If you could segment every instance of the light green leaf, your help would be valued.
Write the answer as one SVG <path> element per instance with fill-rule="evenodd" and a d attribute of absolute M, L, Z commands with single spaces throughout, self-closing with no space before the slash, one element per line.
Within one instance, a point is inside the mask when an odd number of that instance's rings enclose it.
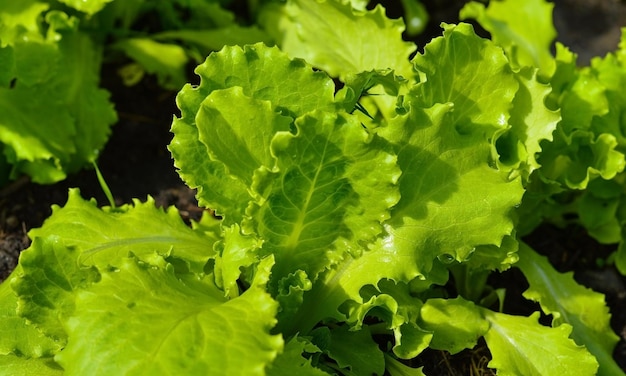
<path fill-rule="evenodd" d="M 373 339 L 368 327 L 365 326 L 359 330 L 351 331 L 348 326 L 341 326 L 330 330 L 330 342 L 326 351 L 331 358 L 335 360 L 340 367 L 346 370 L 345 374 L 350 376 L 367 375 L 383 375 L 385 368 L 385 361 L 383 353 Z"/>
<path fill-rule="evenodd" d="M 78 263 L 80 252 L 75 249 L 66 247 L 58 236 L 52 236 L 34 239 L 30 248 L 22 252 L 20 259 L 20 268 L 16 277 L 12 281 L 12 287 L 18 295 L 18 315 L 28 320 L 46 335 L 63 344 L 66 340 L 66 332 L 61 322 L 73 313 L 75 296 L 77 291 L 99 281 L 100 275 L 95 267 L 84 267 Z"/>
<path fill-rule="evenodd" d="M 275 112 L 270 102 L 247 97 L 243 94 L 241 86 L 226 89 L 213 91 L 202 103 L 196 118 L 200 141 L 207 146 L 209 158 L 224 165 L 226 173 L 235 179 L 243 182 L 247 186 L 251 186 L 254 173 L 257 169 L 263 167 L 271 170 L 276 163 L 269 147 L 273 137 L 278 132 L 289 131 L 292 119 Z M 246 205 L 245 201 L 240 204 Z"/>
<path fill-rule="evenodd" d="M 177 102 L 182 114 L 181 118 L 174 119 L 172 130 L 174 137 L 169 147 L 181 176 L 190 187 L 199 189 L 197 196 L 201 206 L 210 207 L 223 216 L 227 225 L 241 221 L 244 213 L 245 205 L 250 199 L 247 186 L 244 182 L 231 178 L 226 172 L 223 164 L 208 160 L 208 147 L 199 140 L 199 133 L 196 122 L 196 117 L 206 97 L 214 91 L 233 87 L 240 87 L 244 95 L 255 100 L 269 101 L 274 111 L 294 118 L 315 109 L 334 109 L 334 84 L 328 76 L 321 72 L 314 72 L 312 68 L 300 60 L 291 60 L 278 49 L 257 44 L 252 46 L 238 47 L 226 47 L 219 52 L 211 54 L 204 63 L 197 68 L 196 73 L 202 78 L 199 86 L 186 85 L 178 95 Z M 263 133 L 263 125 L 250 124 L 250 129 Z M 207 125 L 211 123 L 211 119 L 203 120 Z M 268 150 L 269 145 L 265 145 L 264 150 Z"/>
<path fill-rule="evenodd" d="M 12 1 L 14 0 L 0 0 L 0 47 L 13 44 L 27 35 L 27 40 L 42 41 L 42 35 L 40 31 L 39 19 L 42 13 L 49 9 L 49 4 L 40 1 L 34 0 Z"/>
<path fill-rule="evenodd" d="M 386 17 L 384 8 L 378 4 L 372 11 L 355 10 L 347 1 L 337 0 L 291 0 L 283 7 L 268 7 L 261 16 L 261 22 L 273 35 L 281 49 L 293 57 L 303 58 L 311 64 L 343 80 L 349 74 L 354 74 L 377 69 L 391 69 L 406 78 L 412 78 L 414 73 L 408 61 L 409 57 L 416 49 L 415 45 L 402 40 L 402 33 L 405 28 L 402 20 L 391 20 Z"/>
<path fill-rule="evenodd" d="M 80 33 L 72 33 L 64 36 L 59 45 L 62 56 L 59 67 L 64 74 L 57 76 L 58 86 L 64 88 L 62 98 L 74 122 L 76 130 L 72 140 L 76 146 L 76 154 L 70 156 L 70 160 L 62 167 L 69 172 L 75 172 L 96 160 L 100 152 L 104 147 L 110 135 L 110 128 L 117 120 L 117 114 L 109 98 L 109 92 L 99 87 L 100 71 L 102 60 L 102 51 L 91 39 L 88 35 Z"/>
<path fill-rule="evenodd" d="M 8 355 L 0 355 L 0 369 L 2 369 L 3 374 L 13 376 L 31 376 L 35 375 L 40 376 L 62 376 L 65 374 L 63 369 L 55 363 L 54 359 L 49 357 L 39 358 L 26 358 L 10 354 Z"/>
<path fill-rule="evenodd" d="M 295 375 L 302 376 L 324 376 L 329 374 L 315 367 L 311 363 L 311 359 L 308 359 L 303 356 L 304 353 L 313 354 L 322 352 L 318 348 L 307 340 L 297 336 L 295 336 L 286 344 L 283 351 L 267 369 L 267 376 L 291 376 Z"/>
<path fill-rule="evenodd" d="M 152 198 L 143 203 L 136 199 L 132 205 L 126 205 L 113 209 L 109 207 L 99 208 L 94 200 L 89 201 L 82 199 L 77 189 L 70 189 L 68 201 L 64 207 L 53 206 L 51 215 L 41 228 L 30 230 L 29 235 L 32 239 L 54 235 L 60 237 L 64 246 L 76 249 L 81 265 L 94 265 L 101 269 L 110 265 L 117 266 L 117 261 L 124 258 L 131 252 L 142 258 L 146 255 L 151 255 L 156 252 L 164 256 L 175 258 L 189 264 L 190 271 L 197 273 L 203 273 L 206 262 L 216 255 L 212 245 L 218 240 L 215 235 L 192 230 L 182 220 L 176 209 L 172 206 L 166 211 L 156 207 Z"/>
<path fill-rule="evenodd" d="M 545 144 L 538 161 L 542 166 L 540 173 L 546 179 L 557 182 L 570 189 L 584 189 L 590 181 L 599 176 L 605 179 L 611 179 L 625 168 L 626 162 L 623 154 L 618 146 L 618 133 L 612 133 L 600 127 L 594 127 L 595 119 L 605 117 L 609 110 L 606 88 L 601 84 L 590 69 L 576 69 L 576 56 L 562 46 L 557 45 L 557 69 L 551 83 L 554 90 L 551 100 L 553 105 L 561 107 L 562 120 L 554 133 L 553 143 Z"/>
<path fill-rule="evenodd" d="M 539 311 L 528 317 L 514 316 L 490 311 L 485 309 L 483 312 L 491 327 L 484 336 L 493 358 L 488 364 L 488 368 L 496 368 L 498 375 L 506 376 L 536 376 L 560 375 L 567 376 L 588 376 L 595 375 L 598 368 L 598 364 L 594 357 L 583 347 L 578 346 L 569 338 L 572 328 L 569 324 L 563 324 L 555 328 L 545 327 L 538 323 Z"/>
<path fill-rule="evenodd" d="M 362 287 L 359 292 L 364 302 L 359 304 L 359 300 L 351 296 L 351 301 L 342 305 L 341 310 L 345 312 L 347 317 L 347 322 L 351 324 L 354 329 L 359 329 L 363 326 L 367 316 L 373 317 L 385 323 L 386 328 L 392 330 L 394 338 L 393 351 L 396 356 L 403 359 L 411 359 L 417 356 L 430 345 L 433 334 L 419 325 L 418 321 L 423 302 L 419 299 L 412 295 L 407 284 L 397 283 L 386 279 L 380 281 L 376 287 L 371 285 Z"/>
<path fill-rule="evenodd" d="M 5 355 L 13 354 L 17 357 L 25 359 L 30 358 L 50 357 L 62 349 L 61 343 L 55 342 L 51 339 L 43 335 L 34 325 L 30 324 L 22 317 L 18 316 L 17 312 L 18 304 L 18 299 L 15 293 L 11 288 L 11 282 L 12 277 L 0 284 L 0 359 Z M 19 268 L 14 274 L 19 273 Z M 15 359 L 16 363 L 20 359 Z"/>
<path fill-rule="evenodd" d="M 416 56 L 414 62 L 421 75 L 421 82 L 405 100 L 406 115 L 397 117 L 377 133 L 393 143 L 398 154 L 398 163 L 403 172 L 400 181 L 401 200 L 393 209 L 391 220 L 386 223 L 388 235 L 377 250 L 364 256 L 397 260 L 387 271 L 385 266 L 378 266 L 387 278 L 409 281 L 419 275 L 427 275 L 434 259 L 438 257 L 447 262 L 454 260 L 465 261 L 477 246 L 490 244 L 499 246 L 504 236 L 511 233 L 513 226 L 510 212 L 521 199 L 523 190 L 519 179 L 512 179 L 506 169 L 498 169 L 493 160 L 495 152 L 493 145 L 497 134 L 506 129 L 510 105 L 519 86 L 500 49 L 475 35 L 470 25 L 463 24 L 456 26 L 445 26 L 444 37 L 438 38 L 425 47 L 425 54 Z M 440 74 L 441 70 L 453 74 Z M 504 251 L 501 257 L 508 257 Z"/>
<path fill-rule="evenodd" d="M 247 267 L 258 261 L 256 252 L 262 245 L 263 242 L 253 236 L 248 236 L 241 234 L 239 225 L 234 225 L 224 229 L 223 241 L 217 243 L 215 247 L 219 255 L 215 258 L 215 266 L 214 270 L 215 276 L 215 282 L 217 286 L 224 290 L 225 297 L 235 297 L 239 295 L 239 289 L 237 286 L 237 281 L 241 274 L 241 268 Z"/>
<path fill-rule="evenodd" d="M 432 340 L 429 347 L 433 349 L 442 350 L 455 354 L 465 349 L 470 349 L 476 346 L 478 339 L 484 335 L 489 329 L 489 324 L 484 318 L 480 309 L 475 304 L 460 297 L 453 299 L 428 299 L 421 308 L 419 324 L 424 330 L 431 331 L 433 334 Z"/>
<path fill-rule="evenodd" d="M 361 245 L 371 240 L 382 232 L 381 222 L 388 218 L 388 209 L 398 201 L 398 195 L 394 185 L 399 174 L 394 156 L 387 153 L 370 136 L 352 115 L 315 112 L 296 119 L 297 134 L 278 132 L 272 142 L 272 152 L 277 161 L 276 172 L 262 171 L 257 176 L 257 180 L 253 188 L 261 197 L 255 207 L 251 207 L 249 212 L 251 219 L 242 226 L 245 232 L 258 234 L 265 241 L 261 252 L 275 254 L 276 265 L 273 271 L 273 278 L 279 279 L 298 269 L 305 271 L 311 280 L 315 280 L 318 274 L 350 253 L 357 254 L 363 250 Z"/>
<path fill-rule="evenodd" d="M 486 8 L 484 4 L 473 1 L 465 5 L 460 12 L 460 19 L 473 18 L 477 20 L 483 28 L 490 32 L 493 41 L 504 48 L 515 67 L 533 66 L 538 68 L 542 77 L 551 77 L 554 72 L 555 66 L 550 48 L 557 34 L 552 21 L 552 11 L 555 4 L 542 0 L 505 0 L 490 2 Z"/>
<path fill-rule="evenodd" d="M 88 15 L 92 15 L 98 12 L 108 3 L 114 0 L 58 0 L 65 4 L 74 8 L 75 9 L 88 14 Z"/>
<path fill-rule="evenodd" d="M 386 364 L 386 370 L 390 376 L 426 376 L 421 369 L 424 367 L 416 368 L 412 368 L 399 361 L 392 357 L 388 355 L 385 356 Z"/>
<path fill-rule="evenodd" d="M 192 30 L 194 29 L 170 30 L 152 34 L 151 38 L 156 41 L 183 41 L 190 44 L 199 46 L 206 52 L 216 51 L 221 49 L 225 46 L 232 46 L 236 45 L 240 46 L 262 42 L 269 45 L 272 43 L 272 39 L 267 33 L 255 26 L 245 27 L 233 24 L 229 26 L 213 29 Z"/>
<path fill-rule="evenodd" d="M 183 47 L 175 44 L 164 43 L 158 42 L 150 38 L 128 38 L 115 43 L 112 47 L 121 49 L 124 53 L 143 67 L 147 73 L 156 74 L 160 85 L 166 88 L 179 90 L 187 80 L 185 72 L 186 66 L 189 59 Z"/>
<path fill-rule="evenodd" d="M 108 92 L 98 88 L 101 59 L 101 49 L 95 45 L 89 36 L 78 31 L 77 19 L 58 11 L 49 11 L 45 16 L 33 15 L 43 29 L 47 29 L 45 37 L 42 32 L 29 31 L 15 41 L 7 41 L 12 49 L 13 65 L 5 68 L 9 73 L 2 79 L 15 82 L 14 87 L 0 87 L 0 141 L 5 144 L 4 153 L 7 160 L 13 165 L 12 178 L 24 173 L 29 174 L 34 182 L 49 183 L 64 179 L 67 173 L 75 171 L 94 160 L 108 138 L 110 125 L 116 121 L 116 115 L 108 99 Z M 16 23 L 14 27 L 23 29 L 23 23 Z M 46 124 L 54 124 L 54 126 L 42 126 Z"/>
<path fill-rule="evenodd" d="M 259 264 L 252 286 L 239 297 L 227 301 L 219 289 L 206 279 L 193 285 L 187 285 L 177 278 L 172 266 L 161 260 L 157 265 L 147 264 L 132 257 L 125 260 L 117 271 L 103 273 L 102 281 L 77 294 L 75 315 L 66 322 L 68 334 L 68 345 L 56 358 L 69 374 L 114 374 L 135 375 L 158 374 L 166 370 L 174 374 L 264 375 L 266 366 L 271 364 L 283 347 L 282 336 L 268 333 L 276 323 L 275 316 L 278 306 L 264 289 L 273 263 L 271 259 L 266 259 Z"/>
<path fill-rule="evenodd" d="M 522 175 L 526 181 L 532 172 L 540 167 L 536 157 L 542 152 L 541 141 L 552 141 L 552 134 L 556 128 L 558 123 L 561 119 L 559 111 L 554 111 L 547 108 L 545 102 L 552 89 L 550 85 L 538 82 L 535 69 L 529 68 L 523 68 L 515 76 L 519 83 L 519 88 L 514 99 L 510 119 L 511 129 L 497 139 L 497 149 L 500 156 L 499 163 L 512 167 L 516 167 L 523 170 Z"/>
<path fill-rule="evenodd" d="M 520 243 L 520 259 L 516 266 L 522 270 L 531 287 L 523 293 L 524 297 L 540 303 L 543 311 L 553 316 L 553 326 L 558 326 L 566 323 L 572 326 L 573 330 L 571 336 L 578 344 L 583 345 L 595 356 L 599 364 L 598 375 L 618 375 L 623 373 L 613 358 L 613 350 L 619 338 L 612 330 L 610 324 L 610 314 L 603 295 L 595 292 L 576 283 L 571 272 L 563 274 L 557 272 L 550 264 L 546 257 L 540 256 L 526 244 Z"/>

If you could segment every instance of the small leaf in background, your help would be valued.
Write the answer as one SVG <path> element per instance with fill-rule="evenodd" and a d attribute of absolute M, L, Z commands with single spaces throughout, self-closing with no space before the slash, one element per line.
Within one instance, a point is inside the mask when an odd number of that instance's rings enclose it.
<path fill-rule="evenodd" d="M 550 77 L 554 73 L 555 65 L 550 49 L 557 34 L 552 21 L 552 11 L 555 4 L 542 0 L 506 0 L 490 2 L 487 7 L 483 4 L 474 1 L 467 3 L 460 12 L 460 19 L 473 18 L 477 20 L 483 28 L 490 32 L 493 42 L 504 48 L 513 65 L 517 68 L 527 66 L 538 67 L 540 77 Z"/>
<path fill-rule="evenodd" d="M 157 75 L 159 83 L 164 88 L 175 90 L 179 90 L 187 81 L 185 69 L 189 58 L 182 47 L 174 44 L 162 43 L 149 38 L 128 38 L 120 41 L 114 45 L 114 48 L 118 48 L 135 61 L 148 73 Z"/>
<path fill-rule="evenodd" d="M 377 69 L 391 69 L 408 79 L 413 77 L 413 71 L 408 59 L 417 47 L 413 44 L 402 40 L 402 33 L 405 28 L 402 20 L 390 20 L 385 15 L 385 10 L 379 5 L 371 11 L 356 10 L 348 3 L 337 0 L 322 1 L 290 0 L 283 6 L 268 7 L 260 17 L 260 22 L 276 40 L 281 49 L 293 57 L 301 58 L 332 76 L 343 80 L 348 74 L 354 74 Z"/>
<path fill-rule="evenodd" d="M 60 2 L 72 7 L 77 10 L 84 12 L 90 15 L 92 15 L 98 12 L 107 5 L 106 4 L 111 2 L 114 0 L 59 0 Z"/>

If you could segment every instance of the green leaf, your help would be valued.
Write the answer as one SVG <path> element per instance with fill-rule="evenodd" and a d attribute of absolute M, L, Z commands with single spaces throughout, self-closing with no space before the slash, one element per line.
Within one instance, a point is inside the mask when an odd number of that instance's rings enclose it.
<path fill-rule="evenodd" d="M 311 64 L 342 80 L 349 74 L 354 74 L 377 69 L 391 69 L 406 78 L 412 78 L 414 73 L 408 59 L 417 46 L 402 40 L 402 34 L 405 28 L 402 20 L 391 20 L 386 17 L 384 8 L 378 4 L 372 11 L 355 10 L 347 1 L 335 0 L 291 0 L 283 7 L 268 7 L 261 16 L 261 22 L 273 35 L 281 49 L 293 57 L 303 58 Z"/>
<path fill-rule="evenodd" d="M 598 364 L 594 357 L 583 347 L 578 346 L 569 338 L 572 328 L 569 324 L 563 324 L 555 328 L 544 327 L 538 323 L 539 311 L 528 317 L 514 316 L 489 311 L 485 309 L 483 311 L 485 318 L 490 322 L 490 328 L 485 335 L 485 339 L 492 355 L 492 359 L 487 366 L 497 370 L 498 375 L 508 376 L 521 375 L 529 376 L 550 375 L 576 376 L 595 375 L 598 368 Z"/>
<path fill-rule="evenodd" d="M 294 375 L 309 376 L 324 376 L 329 374 L 315 367 L 311 364 L 311 360 L 303 356 L 303 353 L 314 354 L 322 351 L 306 339 L 296 336 L 286 343 L 283 351 L 267 369 L 267 376 L 290 376 Z"/>
<path fill-rule="evenodd" d="M 4 48 L 7 44 L 11 45 L 25 36 L 30 40 L 41 41 L 42 37 L 40 30 L 39 20 L 42 13 L 49 9 L 50 5 L 36 0 L 26 0 L 17 2 L 10 0 L 0 0 L 0 30 L 0 46 Z"/>
<path fill-rule="evenodd" d="M 504 236 L 511 234 L 513 227 L 511 211 L 520 202 L 523 191 L 520 179 L 511 177 L 509 169 L 499 169 L 494 160 L 495 149 L 493 143 L 497 135 L 508 128 L 509 107 L 519 87 L 501 50 L 489 42 L 476 36 L 470 25 L 462 24 L 457 26 L 445 25 L 444 36 L 436 39 L 426 46 L 424 55 L 417 55 L 414 62 L 421 75 L 421 81 L 405 99 L 406 114 L 397 117 L 377 133 L 392 143 L 398 155 L 398 163 L 403 172 L 399 180 L 401 200 L 393 209 L 391 218 L 386 224 L 388 235 L 375 252 L 367 252 L 357 263 L 370 263 L 369 257 L 379 260 L 377 271 L 381 277 L 409 281 L 419 275 L 427 275 L 436 257 L 447 263 L 456 260 L 462 263 L 469 258 L 476 247 L 486 245 L 500 246 Z M 503 249 L 501 258 L 509 258 L 508 252 Z M 454 74 L 439 74 L 440 70 Z M 382 260 L 397 260 L 393 264 Z"/>
<path fill-rule="evenodd" d="M 111 265 L 116 266 L 119 259 L 123 259 L 131 252 L 141 257 L 158 253 L 162 255 L 184 261 L 193 273 L 202 273 L 208 260 L 216 255 L 211 246 L 218 240 L 217 235 L 193 230 L 184 223 L 175 208 L 171 207 L 166 211 L 156 207 L 153 199 L 149 197 L 145 204 L 136 199 L 132 205 L 126 205 L 114 209 L 109 207 L 98 208 L 95 200 L 88 201 L 81 198 L 78 189 L 71 189 L 65 207 L 53 206 L 51 215 L 41 228 L 31 230 L 28 235 L 33 239 L 40 237 L 57 236 L 61 239 L 64 246 L 76 249 L 81 265 L 94 265 L 101 269 Z"/>
<path fill-rule="evenodd" d="M 75 9 L 88 14 L 88 15 L 92 15 L 98 12 L 108 3 L 114 0 L 58 0 L 65 4 L 74 8 Z"/>
<path fill-rule="evenodd" d="M 385 358 L 386 362 L 386 370 L 390 376 L 425 376 L 422 370 L 423 367 L 417 368 L 412 368 L 399 361 L 388 355 L 387 354 Z"/>
<path fill-rule="evenodd" d="M 174 119 L 172 130 L 174 137 L 169 147 L 181 176 L 190 187 L 199 189 L 197 196 L 201 206 L 210 207 L 223 216 L 227 225 L 242 220 L 246 203 L 250 200 L 248 188 L 244 182 L 230 178 L 221 162 L 207 160 L 209 153 L 206 145 L 201 142 L 196 122 L 196 117 L 204 101 L 212 91 L 234 87 L 240 87 L 244 96 L 256 100 L 270 101 L 274 111 L 293 118 L 316 109 L 334 109 L 334 84 L 328 76 L 321 72 L 315 72 L 301 60 L 291 60 L 278 49 L 258 44 L 251 46 L 243 46 L 225 47 L 219 52 L 211 54 L 196 70 L 201 79 L 200 85 L 196 87 L 187 84 L 176 98 L 183 117 Z M 263 125 L 250 124 L 250 131 L 263 132 Z M 211 119 L 203 119 L 207 125 L 211 123 Z M 264 150 L 268 150 L 269 145 L 265 145 Z"/>
<path fill-rule="evenodd" d="M 385 362 L 384 355 L 372 338 L 370 331 L 367 326 L 355 331 L 351 331 L 348 326 L 340 326 L 330 331 L 330 342 L 326 351 L 331 358 L 335 360 L 340 367 L 347 370 L 346 375 L 383 375 L 385 368 Z"/>
<path fill-rule="evenodd" d="M 394 338 L 393 351 L 396 356 L 403 359 L 411 359 L 417 356 L 430 345 L 433 334 L 420 325 L 418 321 L 423 302 L 412 295 L 408 285 L 403 283 L 396 283 L 386 279 L 380 281 L 376 287 L 372 285 L 362 287 L 359 292 L 363 301 L 362 303 L 353 297 L 350 301 L 341 305 L 341 311 L 346 312 L 347 320 L 355 330 L 362 328 L 367 317 L 374 317 L 384 323 L 386 328 L 392 330 Z"/>
<path fill-rule="evenodd" d="M 0 284 L 0 359 L 5 355 L 14 355 L 20 359 L 14 359 L 17 364 L 22 359 L 34 358 L 49 357 L 57 353 L 62 348 L 60 343 L 56 342 L 42 334 L 34 325 L 30 324 L 22 317 L 17 315 L 18 301 L 17 295 L 11 288 L 11 281 L 13 277 Z M 18 266 L 18 271 L 14 272 L 14 275 L 20 272 Z M 0 360 L 0 365 L 4 361 Z M 5 361 L 10 362 L 6 358 Z"/>
<path fill-rule="evenodd" d="M 274 135 L 278 132 L 289 131 L 292 119 L 275 112 L 270 102 L 247 97 L 243 94 L 241 86 L 232 88 L 213 91 L 202 103 L 196 118 L 200 141 L 207 146 L 209 158 L 224 165 L 225 172 L 233 178 L 242 182 L 247 186 L 251 186 L 255 170 L 264 167 L 271 170 L 276 163 L 269 147 Z M 238 152 L 233 155 L 233 149 Z M 244 206 L 239 210 L 245 210 Z"/>
<path fill-rule="evenodd" d="M 38 20 L 43 20 L 32 30 L 24 31 L 25 24 L 17 23 L 10 25 L 21 30 L 16 36 L 16 40 L 2 40 L 12 51 L 12 64 L 3 78 L 4 82 L 14 82 L 13 86 L 0 87 L 0 141 L 5 144 L 4 153 L 7 160 L 13 165 L 12 179 L 26 172 L 37 183 L 50 183 L 64 179 L 67 173 L 76 171 L 94 160 L 108 138 L 110 125 L 116 121 L 116 115 L 108 99 L 108 93 L 98 87 L 102 53 L 89 36 L 78 31 L 78 20 L 59 11 L 49 11 L 45 16 L 30 14 L 31 8 L 12 11 L 22 11 Z M 39 26 L 47 31 L 45 37 L 39 30 Z"/>
<path fill-rule="evenodd" d="M 480 309 L 473 303 L 460 297 L 453 299 L 428 299 L 421 308 L 419 324 L 424 330 L 431 331 L 433 334 L 432 340 L 429 347 L 433 349 L 442 350 L 455 354 L 465 349 L 470 349 L 476 346 L 478 339 L 484 335 L 489 329 L 489 324 L 484 318 Z"/>
<path fill-rule="evenodd" d="M 5 375 L 18 376 L 31 376 L 35 375 L 40 376 L 61 376 L 65 374 L 63 369 L 55 363 L 54 359 L 50 357 L 36 358 L 27 358 L 14 355 L 13 354 L 5 355 L 0 355 L 0 368 Z"/>
<path fill-rule="evenodd" d="M 45 238 L 35 238 L 30 248 L 22 252 L 20 259 L 20 270 L 12 283 L 12 287 L 18 295 L 18 315 L 26 319 L 48 336 L 64 344 L 67 338 L 65 329 L 62 324 L 63 320 L 73 314 L 75 305 L 75 295 L 77 291 L 99 281 L 101 275 L 95 267 L 84 267 L 79 264 L 78 259 L 80 252 L 72 248 L 68 248 L 58 236 L 52 236 Z"/>
<path fill-rule="evenodd" d="M 611 179 L 625 168 L 626 162 L 618 142 L 618 132 L 607 132 L 611 127 L 607 129 L 593 125 L 599 123 L 593 119 L 604 118 L 610 109 L 605 87 L 589 69 L 576 69 L 576 56 L 562 46 L 557 45 L 557 69 L 551 82 L 554 91 L 551 97 L 552 104 L 561 108 L 562 120 L 554 133 L 554 139 L 552 143 L 545 144 L 538 161 L 542 166 L 540 173 L 545 179 L 559 183 L 570 189 L 585 189 L 590 181 L 597 177 Z"/>
<path fill-rule="evenodd" d="M 537 159 L 542 151 L 541 142 L 553 140 L 553 133 L 561 119 L 559 111 L 553 111 L 546 107 L 545 103 L 552 90 L 550 85 L 538 82 L 535 69 L 526 68 L 521 70 L 515 76 L 519 83 L 519 88 L 514 99 L 510 119 L 511 129 L 506 133 L 498 138 L 497 147 L 500 157 L 498 162 L 511 167 L 516 167 L 524 170 L 522 173 L 526 181 L 533 171 L 541 167 Z"/>
<path fill-rule="evenodd" d="M 563 274 L 557 272 L 550 264 L 546 257 L 540 256 L 523 242 L 520 246 L 520 259 L 516 266 L 521 269 L 528 281 L 530 286 L 523 294 L 526 298 L 540 303 L 543 311 L 553 316 L 553 326 L 558 326 L 566 323 L 572 326 L 573 330 L 571 336 L 578 344 L 583 345 L 594 355 L 599 364 L 598 375 L 618 375 L 623 373 L 613 358 L 613 352 L 619 337 L 611 330 L 609 309 L 606 305 L 604 295 L 595 292 L 576 283 L 571 272 Z"/>
<path fill-rule="evenodd" d="M 273 263 L 271 259 L 266 259 L 259 264 L 252 286 L 239 297 L 229 300 L 224 297 L 222 291 L 206 279 L 192 285 L 185 284 L 176 277 L 173 267 L 162 260 L 155 265 L 144 263 L 132 257 L 125 260 L 116 271 L 102 273 L 102 281 L 77 294 L 75 315 L 66 322 L 68 334 L 68 344 L 57 358 L 68 374 L 91 374 L 96 373 L 134 375 L 157 374 L 164 370 L 176 374 L 264 375 L 264 368 L 274 360 L 283 347 L 282 336 L 268 333 L 276 322 L 274 317 L 278 306 L 264 289 Z"/>
<path fill-rule="evenodd" d="M 152 39 L 158 41 L 182 41 L 194 45 L 200 46 L 202 50 L 207 52 L 220 50 L 225 46 L 231 46 L 238 45 L 240 46 L 262 42 L 269 45 L 272 43 L 272 39 L 267 33 L 255 26 L 245 27 L 233 24 L 228 26 L 215 29 L 208 29 L 196 30 L 190 29 L 174 30 L 170 30 L 157 33 L 151 35 Z"/>
<path fill-rule="evenodd" d="M 128 38 L 115 43 L 112 47 L 121 49 L 124 53 L 143 67 L 147 73 L 157 75 L 160 87 L 179 90 L 187 80 L 185 72 L 186 66 L 189 59 L 184 49 L 180 45 L 158 42 L 150 38 Z"/>
<path fill-rule="evenodd" d="M 240 294 L 236 283 L 241 274 L 241 268 L 250 266 L 258 260 L 256 252 L 262 245 L 263 242 L 252 236 L 248 236 L 241 234 L 239 225 L 233 225 L 232 227 L 224 228 L 223 242 L 218 242 L 214 248 L 220 253 L 215 259 L 215 266 L 214 270 L 215 276 L 215 282 L 217 286 L 224 290 L 225 296 L 230 297 L 235 297 Z"/>
<path fill-rule="evenodd" d="M 553 4 L 544 0 L 506 0 L 490 2 L 486 9 L 483 4 L 473 1 L 465 5 L 460 12 L 460 19 L 473 18 L 477 20 L 483 28 L 490 32 L 493 41 L 504 48 L 512 62 L 517 68 L 526 66 L 537 67 L 542 77 L 551 77 L 554 72 L 555 66 L 550 48 L 557 34 L 552 21 Z"/>
<path fill-rule="evenodd" d="M 273 271 L 273 278 L 279 279 L 298 269 L 305 271 L 312 281 L 318 274 L 346 256 L 346 252 L 357 254 L 362 251 L 362 246 L 382 232 L 381 223 L 388 218 L 388 209 L 398 201 L 398 195 L 394 185 L 399 174 L 394 156 L 387 153 L 370 136 L 352 115 L 315 112 L 296 119 L 297 134 L 278 132 L 272 142 L 272 153 L 276 159 L 276 172 L 264 171 L 258 174 L 254 188 L 261 198 L 249 212 L 251 219 L 242 226 L 244 232 L 255 233 L 265 241 L 261 252 L 275 254 L 276 265 Z"/>

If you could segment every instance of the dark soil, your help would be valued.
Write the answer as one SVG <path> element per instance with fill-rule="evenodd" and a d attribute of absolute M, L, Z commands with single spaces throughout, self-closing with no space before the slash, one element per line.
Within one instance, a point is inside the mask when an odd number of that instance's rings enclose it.
<path fill-rule="evenodd" d="M 178 113 L 175 103 L 175 93 L 163 91 L 152 77 L 148 77 L 134 87 L 124 87 L 116 73 L 116 65 L 104 66 L 102 86 L 110 90 L 119 115 L 119 121 L 113 129 L 112 137 L 100 157 L 99 166 L 112 192 L 117 205 L 131 202 L 133 198 L 145 199 L 147 195 L 153 196 L 159 206 L 175 205 L 186 220 L 199 218 L 203 210 L 197 207 L 194 191 L 185 186 L 177 175 L 167 148 L 172 136 L 169 131 L 173 115 Z M 559 271 L 574 271 L 576 279 L 590 288 L 605 294 L 612 313 L 612 327 L 622 338 L 615 351 L 615 358 L 626 371 L 626 278 L 620 275 L 613 266 L 598 264 L 596 260 L 605 258 L 616 248 L 599 245 L 578 228 L 560 229 L 545 225 L 526 240 L 535 249 L 547 255 Z M 79 187 L 84 198 L 95 198 L 101 206 L 108 203 L 93 170 L 86 170 L 70 176 L 66 181 L 45 187 L 21 178 L 0 190 L 0 281 L 4 280 L 15 266 L 20 252 L 29 246 L 28 230 L 40 226 L 51 213 L 51 204 L 63 205 L 67 199 L 67 192 L 70 187 Z M 601 56 L 617 47 L 621 26 L 626 26 L 626 3 L 616 0 L 555 0 L 555 23 L 559 32 L 559 40 L 579 54 L 579 62 L 585 65 L 592 56 Z M 476 348 L 453 355 L 441 351 L 427 350 L 417 360 L 428 375 L 490 375 L 495 373 L 486 366 L 491 356 L 482 341 Z M 495 287 L 507 287 L 506 311 L 526 315 L 538 310 L 538 306 L 520 297 L 527 284 L 522 274 L 514 268 L 491 278 L 489 282 Z M 431 23 L 424 34 L 416 38 L 419 46 L 440 33 L 439 22 L 457 22 L 458 10 L 464 2 L 459 0 L 424 1 L 431 16 Z"/>

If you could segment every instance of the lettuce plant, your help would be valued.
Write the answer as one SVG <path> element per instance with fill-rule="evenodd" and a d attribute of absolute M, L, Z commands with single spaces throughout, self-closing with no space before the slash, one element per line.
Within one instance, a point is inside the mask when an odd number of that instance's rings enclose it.
<path fill-rule="evenodd" d="M 493 356 L 489 365 L 503 375 L 621 375 L 611 355 L 618 337 L 612 332 L 603 296 L 577 284 L 570 274 L 559 274 L 518 236 L 532 229 L 544 216 L 527 214 L 536 202 L 547 202 L 560 192 L 598 181 L 610 182 L 624 169 L 609 130 L 595 138 L 603 120 L 583 131 L 568 124 L 581 75 L 562 46 L 556 58 L 519 47 L 544 46 L 545 40 L 521 43 L 513 23 L 507 30 L 492 30 L 494 41 L 478 37 L 469 23 L 443 24 L 443 33 L 412 57 L 416 47 L 402 40 L 403 22 L 386 18 L 382 6 L 367 11 L 356 2 L 293 0 L 283 4 L 267 4 L 260 12 L 260 23 L 279 46 L 269 47 L 262 43 L 223 47 L 195 69 L 201 83 L 185 85 L 176 99 L 182 115 L 173 120 L 170 150 L 182 178 L 196 190 L 199 204 L 216 212 L 187 227 L 174 209 L 156 209 L 152 200 L 101 209 L 72 189 L 65 207 L 57 207 L 41 228 L 29 231 L 33 246 L 23 252 L 18 268 L 0 288 L 0 365 L 16 375 L 27 369 L 41 375 L 72 374 L 383 375 L 423 375 L 415 359 L 427 348 L 457 353 L 484 339 Z M 498 309 L 504 294 L 486 286 L 488 274 L 517 266 L 530 282 L 524 297 L 539 302 L 544 313 L 552 316 L 551 326 L 539 324 L 540 311 L 527 317 L 508 314 Z M 502 28 L 501 9 L 472 4 L 462 14 Z M 565 157 L 575 158 L 583 146 L 594 156 L 560 166 Z M 533 1 L 547 21 L 550 8 Z M 457 292 L 451 296 L 441 287 L 451 281 Z M 517 1 L 505 1 L 509 9 L 524 10 Z"/>

